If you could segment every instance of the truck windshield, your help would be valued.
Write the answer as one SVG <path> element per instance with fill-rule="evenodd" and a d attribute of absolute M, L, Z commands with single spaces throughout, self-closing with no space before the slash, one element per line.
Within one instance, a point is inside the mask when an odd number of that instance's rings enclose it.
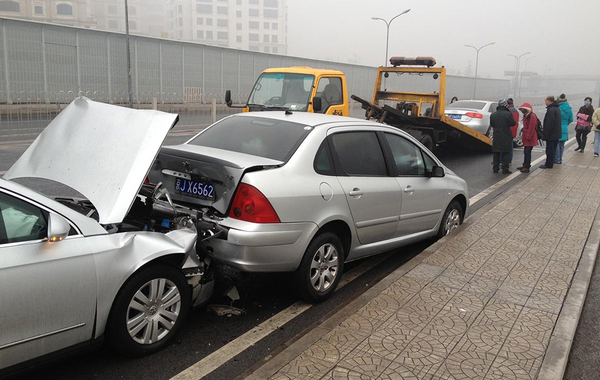
<path fill-rule="evenodd" d="M 248 105 L 251 111 L 255 110 L 274 109 L 286 110 L 307 111 L 310 95 L 315 77 L 313 75 L 284 73 L 263 73 L 257 81 L 249 97 Z"/>

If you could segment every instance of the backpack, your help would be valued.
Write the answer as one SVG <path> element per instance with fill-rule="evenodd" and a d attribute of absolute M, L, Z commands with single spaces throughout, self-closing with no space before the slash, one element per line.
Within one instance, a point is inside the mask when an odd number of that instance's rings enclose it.
<path fill-rule="evenodd" d="M 544 133 L 543 126 L 540 120 L 536 114 L 537 123 L 536 127 L 536 131 L 537 137 L 540 142 L 544 139 Z M 541 143 L 539 144 L 542 145 Z"/>

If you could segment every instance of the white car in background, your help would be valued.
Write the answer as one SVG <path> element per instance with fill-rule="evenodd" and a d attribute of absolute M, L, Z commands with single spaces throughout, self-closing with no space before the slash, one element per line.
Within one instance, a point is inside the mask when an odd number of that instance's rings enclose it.
<path fill-rule="evenodd" d="M 471 100 L 461 100 L 447 104 L 445 110 L 445 115 L 493 139 L 493 130 L 490 125 L 490 117 L 492 113 L 496 111 L 497 105 L 497 101 Z M 516 147 L 523 147 L 522 136 L 522 122 L 519 120 L 517 135 L 513 140 Z"/>

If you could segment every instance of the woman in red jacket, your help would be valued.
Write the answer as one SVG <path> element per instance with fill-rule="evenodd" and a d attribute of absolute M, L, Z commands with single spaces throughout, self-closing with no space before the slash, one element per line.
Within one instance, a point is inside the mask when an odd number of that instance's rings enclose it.
<path fill-rule="evenodd" d="M 524 103 L 518 108 L 523 114 L 523 119 L 522 138 L 524 149 L 524 161 L 522 167 L 516 168 L 524 173 L 530 172 L 531 160 L 531 155 L 533 147 L 538 145 L 538 137 L 536 132 L 536 128 L 538 123 L 538 119 L 529 103 Z"/>

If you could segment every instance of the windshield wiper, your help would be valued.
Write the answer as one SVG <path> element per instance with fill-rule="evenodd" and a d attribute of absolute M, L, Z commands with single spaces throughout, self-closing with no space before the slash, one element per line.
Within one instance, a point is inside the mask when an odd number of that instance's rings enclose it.
<path fill-rule="evenodd" d="M 268 106 L 261 104 L 248 104 L 248 106 L 250 109 L 255 108 L 257 108 L 262 111 L 278 110 L 282 110 L 284 111 L 289 109 L 287 107 L 279 106 Z"/>

